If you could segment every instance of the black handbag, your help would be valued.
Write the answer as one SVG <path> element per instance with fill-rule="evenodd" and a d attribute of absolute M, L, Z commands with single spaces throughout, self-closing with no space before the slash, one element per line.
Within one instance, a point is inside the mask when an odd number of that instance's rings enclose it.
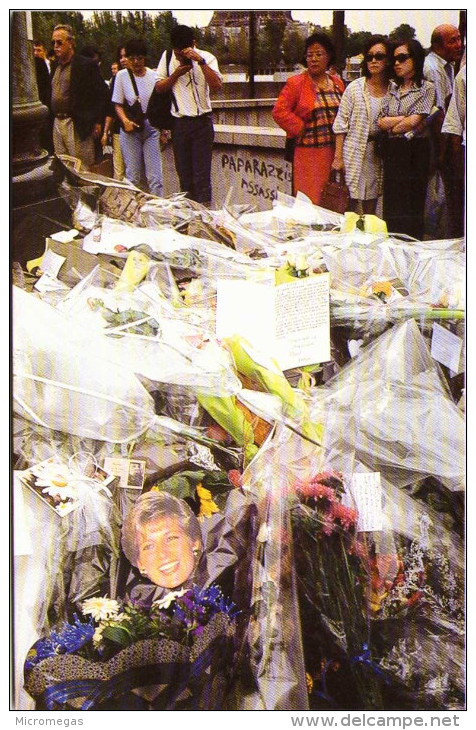
<path fill-rule="evenodd" d="M 146 115 L 151 125 L 155 128 L 163 130 L 172 130 L 174 123 L 174 118 L 171 112 L 172 104 L 174 104 L 175 110 L 178 111 L 178 106 L 172 91 L 159 93 L 154 89 L 150 97 Z M 172 51 L 168 50 L 166 54 L 167 75 L 169 75 L 169 67 Z"/>
<path fill-rule="evenodd" d="M 136 82 L 133 74 L 129 68 L 128 71 L 136 98 L 135 102 L 131 105 L 125 99 L 123 103 L 123 109 L 125 114 L 128 119 L 138 125 L 137 129 L 143 129 L 144 125 L 145 114 L 143 112 Z"/>

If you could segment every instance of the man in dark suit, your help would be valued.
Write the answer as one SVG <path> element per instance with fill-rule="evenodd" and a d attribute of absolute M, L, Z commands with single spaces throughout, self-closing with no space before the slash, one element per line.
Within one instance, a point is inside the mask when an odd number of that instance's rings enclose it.
<path fill-rule="evenodd" d="M 105 114 L 103 89 L 104 83 L 100 75 L 99 68 L 91 59 L 75 54 L 74 40 L 71 25 L 56 25 L 53 31 L 52 42 L 58 63 L 51 82 L 51 108 L 54 116 L 53 137 L 55 154 L 64 154 L 79 158 L 84 169 L 88 169 L 95 163 L 94 140 L 101 137 L 101 127 Z"/>

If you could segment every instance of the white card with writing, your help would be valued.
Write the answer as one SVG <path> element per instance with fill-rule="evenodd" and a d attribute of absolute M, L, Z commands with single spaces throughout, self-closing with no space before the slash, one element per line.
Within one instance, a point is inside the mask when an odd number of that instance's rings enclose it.
<path fill-rule="evenodd" d="M 237 334 L 247 339 L 253 347 L 276 360 L 282 370 L 330 361 L 329 273 L 325 273 L 317 276 L 307 277 L 275 286 L 271 286 L 247 280 L 217 280 L 217 293 L 216 335 L 219 339 Z"/>
<path fill-rule="evenodd" d="M 357 530 L 362 532 L 382 530 L 383 524 L 381 479 L 379 472 L 372 473 L 356 473 L 352 475 L 351 486 L 350 488 L 358 511 L 358 519 Z"/>
<path fill-rule="evenodd" d="M 431 356 L 440 363 L 448 368 L 455 373 L 461 372 L 460 363 L 463 342 L 461 338 L 437 323 L 433 323 L 433 328 L 431 346 Z"/>

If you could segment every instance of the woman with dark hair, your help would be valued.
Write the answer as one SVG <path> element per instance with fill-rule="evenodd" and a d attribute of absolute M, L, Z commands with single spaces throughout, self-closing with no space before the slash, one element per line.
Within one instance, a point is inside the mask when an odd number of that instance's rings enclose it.
<path fill-rule="evenodd" d="M 394 81 L 390 83 L 389 94 L 383 105 L 378 122 L 379 128 L 388 135 L 383 148 L 383 215 L 389 232 L 402 233 L 421 240 L 423 236 L 424 210 L 429 171 L 430 155 L 430 144 L 428 127 L 424 124 L 435 103 L 435 89 L 434 84 L 423 79 L 424 50 L 419 42 L 414 39 L 396 43 L 393 54 Z"/>
<path fill-rule="evenodd" d="M 333 129 L 336 136 L 336 151 L 332 169 L 345 171 L 345 177 L 351 199 L 349 209 L 365 213 L 375 214 L 378 198 L 382 193 L 382 163 L 375 150 L 375 141 L 378 130 L 377 119 L 388 91 L 391 68 L 392 47 L 387 37 L 375 34 L 366 43 L 363 50 L 362 76 L 349 84 L 343 94 Z"/>
<path fill-rule="evenodd" d="M 335 151 L 335 138 L 332 128 L 344 88 L 344 83 L 336 77 L 329 74 L 328 70 L 335 60 L 335 54 L 332 40 L 324 33 L 318 32 L 313 34 L 306 40 L 304 64 L 308 67 L 306 71 L 288 79 L 278 98 L 273 111 L 273 117 L 277 124 L 286 131 L 288 140 L 294 140 L 293 179 L 293 195 L 300 191 L 308 196 L 314 204 L 319 204 L 322 190 L 329 177 Z"/>
<path fill-rule="evenodd" d="M 145 66 L 147 51 L 146 43 L 141 39 L 133 39 L 126 42 L 125 47 L 128 66 L 116 74 L 112 99 L 116 112 L 121 123 L 120 138 L 121 149 L 125 165 L 126 178 L 137 187 L 156 196 L 161 196 L 163 188 L 162 179 L 162 168 L 160 152 L 160 132 L 152 126 L 146 117 L 141 126 L 127 117 L 124 107 L 125 102 L 131 106 L 139 99 L 144 115 L 146 114 L 149 100 L 157 80 L 156 72 Z M 137 94 L 133 86 L 137 87 Z"/>

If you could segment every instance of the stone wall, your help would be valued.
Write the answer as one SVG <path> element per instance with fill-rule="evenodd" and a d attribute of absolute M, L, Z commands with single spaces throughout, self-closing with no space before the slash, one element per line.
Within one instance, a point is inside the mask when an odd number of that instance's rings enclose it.
<path fill-rule="evenodd" d="M 212 159 L 212 172 L 213 208 L 221 208 L 229 195 L 231 204 L 252 204 L 258 210 L 270 209 L 278 191 L 288 194 L 292 194 L 292 174 L 291 165 L 284 161 L 285 133 L 274 123 L 271 114 L 275 99 L 236 99 L 224 101 L 216 99 L 213 103 L 215 124 L 215 141 Z M 164 194 L 168 196 L 179 191 L 179 185 L 174 165 L 171 145 L 163 152 L 164 184 Z"/>

